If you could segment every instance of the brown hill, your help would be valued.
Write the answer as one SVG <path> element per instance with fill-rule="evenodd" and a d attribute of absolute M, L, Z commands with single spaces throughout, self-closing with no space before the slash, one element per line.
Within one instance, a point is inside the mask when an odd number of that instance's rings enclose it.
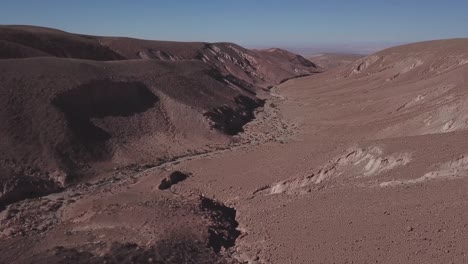
<path fill-rule="evenodd" d="M 262 105 L 266 87 L 278 84 L 281 80 L 315 72 L 315 66 L 304 59 L 296 61 L 275 59 L 273 63 L 268 57 L 229 43 L 182 43 L 151 41 L 123 38 L 108 38 L 78 35 L 51 29 L 21 26 L 1 26 L 0 31 L 0 54 L 5 59 L 0 60 L 1 103 L 0 116 L 0 166 L 3 170 L 0 185 L 4 186 L 0 200 L 14 200 L 21 196 L 33 196 L 50 188 L 55 190 L 79 178 L 116 167 L 138 164 L 156 164 L 161 161 L 196 152 L 203 152 L 220 144 L 224 145 L 230 141 L 230 136 L 242 131 L 245 124 L 254 118 L 254 110 Z M 37 185 L 38 179 L 46 187 L 31 191 L 28 186 Z M 14 190 L 21 186 L 25 190 L 19 193 Z"/>
<path fill-rule="evenodd" d="M 386 128 L 379 133 L 380 137 L 434 134 L 450 132 L 467 129 L 468 116 L 465 112 L 468 99 L 465 95 L 463 88 L 466 82 L 465 76 L 467 71 L 468 57 L 467 39 L 452 39 L 417 43 L 388 49 L 365 58 L 357 62 L 344 73 L 347 79 L 357 82 L 365 81 L 380 91 L 379 96 L 386 97 L 385 105 L 398 105 L 394 110 L 386 109 L 391 112 L 383 117 L 389 121 Z"/>
<path fill-rule="evenodd" d="M 314 64 L 301 56 L 277 49 L 273 49 L 268 52 L 252 51 L 232 43 L 218 43 L 155 41 L 120 37 L 103 37 L 74 34 L 54 29 L 30 26 L 0 26 L 0 58 L 16 58 L 39 57 L 47 56 L 105 61 L 116 60 L 143 59 L 151 59 L 165 61 L 194 60 L 201 60 L 210 65 L 233 75 L 237 78 L 262 87 L 267 87 L 295 76 L 307 75 L 312 72 L 316 72 Z"/>
<path fill-rule="evenodd" d="M 91 36 L 77 35 L 54 29 L 31 26 L 0 26 L 0 59 L 9 58 L 16 58 L 39 57 L 47 56 L 71 58 L 97 60 L 101 61 L 123 59 L 123 57 L 100 44 L 97 38 Z"/>

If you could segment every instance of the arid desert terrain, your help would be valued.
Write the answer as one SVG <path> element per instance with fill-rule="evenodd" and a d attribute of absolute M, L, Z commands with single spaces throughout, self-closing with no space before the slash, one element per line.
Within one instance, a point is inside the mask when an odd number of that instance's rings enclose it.
<path fill-rule="evenodd" d="M 0 26 L 0 263 L 437 263 L 468 263 L 468 44 L 468 39 L 435 40 L 393 47 L 368 56 L 325 54 L 307 59 L 282 49 L 250 50 L 232 43 L 170 42 L 73 34 L 53 29 L 28 26 Z"/>

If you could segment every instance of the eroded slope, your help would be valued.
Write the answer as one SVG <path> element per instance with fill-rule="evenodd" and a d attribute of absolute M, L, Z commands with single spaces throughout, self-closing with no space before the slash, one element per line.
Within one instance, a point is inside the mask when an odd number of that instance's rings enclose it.
<path fill-rule="evenodd" d="M 0 82 L 1 104 L 0 147 L 1 186 L 0 203 L 6 204 L 16 200 L 59 190 L 69 184 L 118 168 L 129 166 L 141 166 L 150 167 L 175 158 L 209 151 L 224 147 L 231 141 L 230 137 L 244 131 L 243 126 L 254 118 L 254 111 L 263 105 L 266 87 L 278 84 L 281 80 L 315 72 L 315 66 L 306 60 L 296 60 L 287 58 L 271 60 L 260 54 L 231 43 L 189 43 L 167 42 L 79 35 L 52 29 L 28 26 L 0 26 Z"/>

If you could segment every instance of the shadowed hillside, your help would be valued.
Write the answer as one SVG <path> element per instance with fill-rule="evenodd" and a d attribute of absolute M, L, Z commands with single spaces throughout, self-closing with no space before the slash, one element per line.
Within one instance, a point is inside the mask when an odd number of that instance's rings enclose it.
<path fill-rule="evenodd" d="M 220 147 L 230 142 L 230 136 L 243 131 L 243 126 L 254 118 L 254 110 L 262 105 L 267 93 L 267 89 L 283 80 L 316 72 L 315 65 L 298 56 L 279 58 L 246 49 L 232 43 L 182 43 L 77 35 L 53 29 L 28 26 L 0 26 L 0 80 L 1 84 L 0 135 L 0 167 L 4 168 L 0 183 L 4 188 L 1 197 L 20 197 L 24 194 L 15 194 L 16 189 L 29 184 L 14 184 L 16 177 L 34 183 L 38 178 L 46 185 L 40 193 L 56 190 L 71 182 L 117 167 L 132 165 L 153 164 L 176 157 Z"/>

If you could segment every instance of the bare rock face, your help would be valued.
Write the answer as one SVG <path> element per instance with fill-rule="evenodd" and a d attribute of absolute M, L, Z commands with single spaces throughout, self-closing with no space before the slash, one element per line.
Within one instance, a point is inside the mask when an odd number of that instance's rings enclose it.
<path fill-rule="evenodd" d="M 186 173 L 178 171 L 174 171 L 167 177 L 163 179 L 158 187 L 161 190 L 165 190 L 171 188 L 171 186 L 183 181 L 187 179 L 190 176 Z"/>
<path fill-rule="evenodd" d="M 0 194 L 0 209 L 7 205 L 24 199 L 38 197 L 46 195 L 63 190 L 64 185 L 52 179 L 48 178 L 42 178 L 35 176 L 13 175 L 9 174 L 2 177 L 5 177 L 2 182 Z"/>

